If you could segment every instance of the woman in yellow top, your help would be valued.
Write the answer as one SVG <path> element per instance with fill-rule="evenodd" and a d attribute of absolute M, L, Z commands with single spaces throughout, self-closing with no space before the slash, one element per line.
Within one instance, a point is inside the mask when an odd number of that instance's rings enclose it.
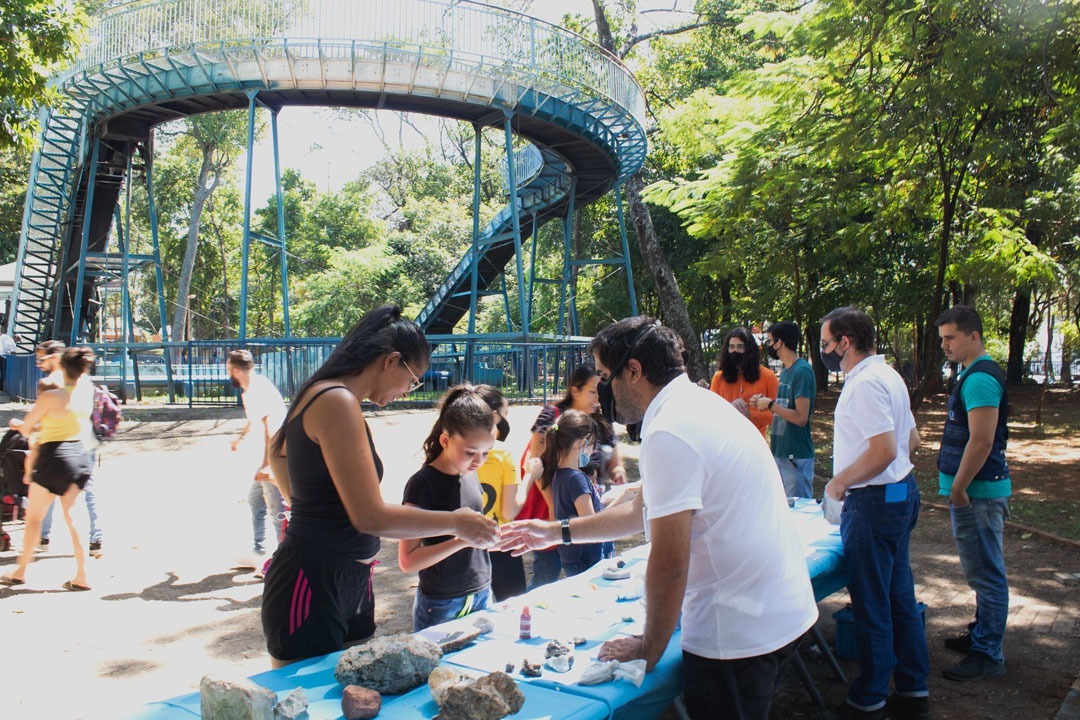
<path fill-rule="evenodd" d="M 69 529 L 76 566 L 76 576 L 62 586 L 68 590 L 90 590 L 85 573 L 86 552 L 71 517 L 71 508 L 91 476 L 92 462 L 81 440 L 83 425 L 71 403 L 80 380 L 94 364 L 94 353 L 88 348 L 70 348 L 64 351 L 60 361 L 64 379 L 64 387 L 41 393 L 23 421 L 12 420 L 8 425 L 27 436 L 39 422 L 41 427 L 38 439 L 39 453 L 28 490 L 28 501 L 22 550 L 14 572 L 0 578 L 0 583 L 7 585 L 21 585 L 25 583 L 25 572 L 40 538 L 42 520 L 56 495 L 60 498 L 64 519 Z"/>
<path fill-rule="evenodd" d="M 750 419 L 765 438 L 774 414 L 769 410 L 760 410 L 748 401 L 755 395 L 759 394 L 776 399 L 778 390 L 778 379 L 774 372 L 761 364 L 759 346 L 751 333 L 746 328 L 738 327 L 728 333 L 719 351 L 719 368 L 712 378 L 710 389 L 730 402 L 733 406 Z"/>

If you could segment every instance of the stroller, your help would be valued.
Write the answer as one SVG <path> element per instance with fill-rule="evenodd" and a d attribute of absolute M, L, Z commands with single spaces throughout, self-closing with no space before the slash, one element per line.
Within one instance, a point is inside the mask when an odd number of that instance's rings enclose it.
<path fill-rule="evenodd" d="M 29 450 L 26 438 L 16 430 L 10 429 L 0 439 L 0 551 L 9 551 L 11 543 L 9 534 L 3 530 L 3 520 L 14 521 L 23 517 L 22 502 L 26 494 L 26 488 L 23 482 L 26 458 Z"/>

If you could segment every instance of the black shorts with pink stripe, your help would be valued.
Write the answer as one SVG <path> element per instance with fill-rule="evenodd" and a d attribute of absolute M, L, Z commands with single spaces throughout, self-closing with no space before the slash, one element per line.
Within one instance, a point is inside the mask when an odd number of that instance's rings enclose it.
<path fill-rule="evenodd" d="M 287 536 L 275 553 L 265 579 L 261 617 L 269 654 L 275 659 L 290 662 L 324 655 L 370 637 L 375 633 L 374 605 L 371 566 L 332 552 L 304 541 Z"/>

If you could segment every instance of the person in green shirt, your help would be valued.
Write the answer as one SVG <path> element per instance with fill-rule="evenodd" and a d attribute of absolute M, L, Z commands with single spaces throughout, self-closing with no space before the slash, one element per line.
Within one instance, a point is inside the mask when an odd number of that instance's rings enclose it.
<path fill-rule="evenodd" d="M 802 338 L 801 330 L 795 322 L 782 321 L 773 324 L 766 331 L 765 347 L 769 357 L 780 360 L 783 366 L 779 379 L 776 399 L 757 394 L 751 400 L 759 410 L 771 410 L 773 414 L 770 435 L 771 449 L 784 484 L 785 494 L 789 497 L 813 497 L 814 453 L 810 422 L 816 395 L 816 379 L 811 365 L 797 354 Z"/>
<path fill-rule="evenodd" d="M 937 322 L 942 348 L 947 359 L 963 366 L 948 402 L 948 410 L 938 460 L 940 494 L 949 498 L 953 533 L 961 565 L 968 583 L 976 594 L 976 620 L 969 624 L 969 632 L 945 641 L 946 648 L 967 654 L 960 663 L 942 671 L 945 678 L 958 682 L 1000 677 L 1005 674 L 1002 644 L 1008 614 L 1009 592 L 1003 554 L 1003 528 L 1008 515 L 1011 480 L 1005 454 L 1008 437 L 1008 403 L 1005 374 L 985 352 L 981 319 L 972 307 L 957 305 L 945 312 Z"/>

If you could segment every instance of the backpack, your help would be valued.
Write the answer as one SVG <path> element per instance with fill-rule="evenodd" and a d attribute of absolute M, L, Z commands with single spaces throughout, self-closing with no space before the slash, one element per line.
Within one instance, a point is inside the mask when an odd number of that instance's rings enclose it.
<path fill-rule="evenodd" d="M 118 397 L 102 385 L 95 385 L 92 415 L 91 420 L 94 433 L 99 440 L 105 440 L 113 438 L 123 417 Z"/>

